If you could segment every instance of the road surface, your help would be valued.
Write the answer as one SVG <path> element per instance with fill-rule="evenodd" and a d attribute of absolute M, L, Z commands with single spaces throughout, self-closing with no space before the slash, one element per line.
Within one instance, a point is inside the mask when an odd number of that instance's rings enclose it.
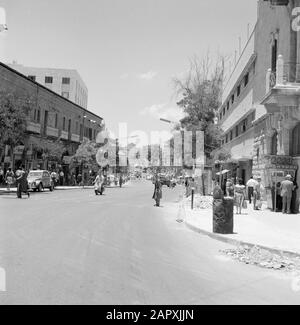
<path fill-rule="evenodd" d="M 300 300 L 300 292 L 292 291 L 292 278 L 280 273 L 242 264 L 224 256 L 218 251 L 229 246 L 191 231 L 182 223 L 177 223 L 179 189 L 170 190 L 164 187 L 162 204 L 161 208 L 154 207 L 154 202 L 151 198 L 153 190 L 151 182 L 133 182 L 128 188 L 116 188 L 108 189 L 103 197 L 96 197 L 92 190 L 78 190 L 35 193 L 28 199 L 17 200 L 14 195 L 0 196 L 0 267 L 6 271 L 6 292 L 0 292 L 0 304 L 193 304 L 298 304 Z"/>

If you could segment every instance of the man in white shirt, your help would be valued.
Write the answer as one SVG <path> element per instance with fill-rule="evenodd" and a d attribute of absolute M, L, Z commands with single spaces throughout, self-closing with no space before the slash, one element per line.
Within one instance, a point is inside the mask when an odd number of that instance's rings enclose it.
<path fill-rule="evenodd" d="M 252 201 L 252 197 L 254 197 L 254 189 L 257 185 L 258 183 L 254 178 L 253 180 L 253 176 L 252 175 L 249 181 L 248 181 L 246 185 L 247 185 L 247 190 L 249 203 L 250 205 Z"/>

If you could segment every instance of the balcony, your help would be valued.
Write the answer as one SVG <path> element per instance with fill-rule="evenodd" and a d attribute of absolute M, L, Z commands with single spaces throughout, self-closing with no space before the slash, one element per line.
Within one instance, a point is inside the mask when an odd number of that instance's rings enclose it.
<path fill-rule="evenodd" d="M 46 135 L 52 137 L 58 138 L 59 134 L 59 130 L 58 129 L 47 126 L 46 131 Z"/>
<path fill-rule="evenodd" d="M 71 139 L 71 141 L 78 143 L 80 143 L 80 136 L 76 134 L 72 134 Z"/>
<path fill-rule="evenodd" d="M 63 140 L 69 140 L 69 136 L 68 132 L 64 131 L 61 131 L 61 136 L 59 137 Z"/>
<path fill-rule="evenodd" d="M 277 62 L 276 68 L 276 72 L 273 72 L 270 68 L 267 72 L 266 77 L 266 90 L 267 94 L 272 88 L 295 88 L 293 87 L 300 88 L 300 63 L 285 63 L 282 55 L 279 55 Z"/>
<path fill-rule="evenodd" d="M 268 113 L 279 113 L 283 107 L 299 107 L 300 87 L 300 63 L 285 63 L 282 55 L 279 55 L 277 62 L 276 68 L 276 72 L 272 72 L 271 68 L 267 71 L 266 78 L 266 94 L 261 103 L 266 107 Z"/>
<path fill-rule="evenodd" d="M 29 121 L 28 120 L 26 129 L 28 132 L 37 133 L 35 134 L 40 134 L 41 132 L 41 125 L 37 123 L 31 122 L 33 121 Z"/>

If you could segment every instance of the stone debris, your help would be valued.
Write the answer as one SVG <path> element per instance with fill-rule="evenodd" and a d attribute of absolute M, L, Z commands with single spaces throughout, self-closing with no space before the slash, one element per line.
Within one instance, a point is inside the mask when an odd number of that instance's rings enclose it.
<path fill-rule="evenodd" d="M 262 249 L 256 246 L 251 248 L 247 246 L 243 246 L 241 245 L 235 249 L 231 249 L 221 250 L 222 253 L 227 255 L 234 259 L 246 264 L 255 265 L 264 268 L 278 270 L 284 270 L 289 271 L 300 270 L 300 257 L 287 257 L 282 255 L 276 254 L 264 249 Z"/>
<path fill-rule="evenodd" d="M 213 205 L 213 198 L 210 196 L 202 196 L 198 194 L 197 193 L 194 197 L 194 208 L 195 210 L 208 209 L 212 209 Z M 191 207 L 191 196 L 189 196 L 186 200 L 186 205 L 187 207 Z"/>

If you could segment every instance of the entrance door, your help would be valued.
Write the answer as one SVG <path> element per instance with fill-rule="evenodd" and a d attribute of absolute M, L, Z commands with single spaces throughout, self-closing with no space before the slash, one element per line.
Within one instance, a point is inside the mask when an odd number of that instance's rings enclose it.
<path fill-rule="evenodd" d="M 246 183 L 246 170 L 244 169 L 242 169 L 242 177 L 241 177 L 243 181 L 244 186 Z"/>

